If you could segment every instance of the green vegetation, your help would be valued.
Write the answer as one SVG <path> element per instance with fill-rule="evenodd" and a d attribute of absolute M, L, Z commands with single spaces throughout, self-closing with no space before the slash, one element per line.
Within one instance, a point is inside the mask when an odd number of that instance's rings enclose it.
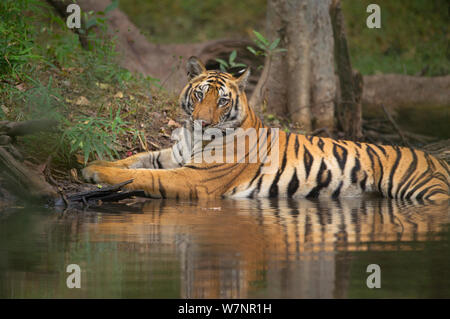
<path fill-rule="evenodd" d="M 342 6 L 353 66 L 364 74 L 389 73 L 436 75 L 448 74 L 450 70 L 450 59 L 448 51 L 449 32 L 448 19 L 448 1 L 444 0 L 429 1 L 425 0 L 397 1 L 381 0 L 376 2 L 381 8 L 382 29 L 367 29 L 366 18 L 370 15 L 366 11 L 367 5 L 374 1 L 368 0 L 343 0 Z M 203 41 L 220 38 L 232 38 L 253 37 L 252 30 L 264 30 L 265 24 L 266 0 L 254 0 L 248 1 L 232 0 L 226 1 L 220 0 L 198 1 L 193 0 L 153 1 L 121 0 L 120 7 L 152 42 L 165 43 L 174 43 Z"/>
<path fill-rule="evenodd" d="M 219 62 L 220 67 L 221 71 L 226 72 L 230 72 L 229 69 L 241 67 L 241 68 L 245 68 L 247 66 L 244 64 L 235 62 L 236 56 L 237 58 L 237 54 L 236 50 L 233 50 L 230 54 L 228 61 L 218 58 L 216 58 L 216 61 Z"/>
<path fill-rule="evenodd" d="M 355 67 L 365 74 L 371 74 L 379 72 L 384 73 L 418 74 L 422 72 L 426 75 L 442 75 L 450 73 L 450 58 L 448 48 L 448 42 L 450 38 L 448 19 L 448 1 L 444 0 L 424 1 L 426 0 L 399 1 L 380 0 L 376 2 L 381 8 L 381 29 L 369 29 L 365 27 L 366 19 L 369 14 L 365 13 L 368 5 L 374 2 L 369 0 L 353 0 L 351 1 L 343 1 L 343 11 L 346 22 L 349 45 Z"/>
<path fill-rule="evenodd" d="M 100 159 L 104 159 L 105 154 L 110 159 L 112 159 L 119 156 L 115 145 L 120 136 L 126 133 L 130 123 L 123 121 L 120 114 L 120 107 L 113 117 L 113 112 L 111 107 L 110 110 L 110 114 L 108 118 L 96 116 L 76 116 L 73 126 L 69 124 L 62 137 L 63 145 L 67 140 L 70 145 L 70 154 L 75 154 L 82 151 L 84 163 L 88 162 L 89 158 L 93 158 L 96 154 Z M 138 134 L 138 132 L 132 129 L 133 133 Z"/>
<path fill-rule="evenodd" d="M 279 42 L 280 44 L 280 38 L 276 38 L 275 40 L 271 42 L 267 39 L 260 33 L 254 30 L 253 29 L 253 33 L 255 36 L 254 41 L 256 45 L 259 48 L 256 51 L 253 47 L 249 46 L 247 48 L 250 52 L 257 56 L 259 55 L 268 56 L 272 55 L 276 53 L 286 51 L 286 49 L 282 48 L 278 48 Z"/>
<path fill-rule="evenodd" d="M 266 0 L 249 0 L 245 1 L 235 0 L 224 1 L 220 0 L 210 0 L 206 1 L 190 0 L 155 1 L 129 0 L 121 0 L 118 5 L 152 42 L 165 43 L 200 42 L 218 38 L 242 36 L 250 36 L 253 29 L 264 30 Z"/>
<path fill-rule="evenodd" d="M 37 163 L 42 163 L 51 153 L 54 165 L 65 168 L 72 167 L 78 163 L 83 164 L 89 160 L 122 157 L 126 153 L 140 151 L 148 146 L 143 141 L 136 149 L 136 139 L 146 135 L 157 135 L 158 131 L 146 124 L 153 121 L 151 114 L 163 110 L 170 112 L 176 109 L 175 99 L 160 90 L 157 86 L 157 79 L 133 74 L 119 66 L 114 40 L 104 32 L 106 27 L 104 13 L 89 13 L 86 17 L 92 31 L 87 34 L 89 50 L 83 49 L 78 35 L 67 28 L 66 23 L 53 9 L 44 2 L 33 0 L 5 0 L 0 2 L 0 120 L 19 121 L 43 118 L 54 118 L 60 123 L 55 132 L 23 137 L 18 141 L 26 153 L 32 156 Z"/>

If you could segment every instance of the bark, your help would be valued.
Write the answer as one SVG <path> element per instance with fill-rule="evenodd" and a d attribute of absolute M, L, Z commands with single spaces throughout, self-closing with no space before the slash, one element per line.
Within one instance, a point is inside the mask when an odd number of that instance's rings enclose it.
<path fill-rule="evenodd" d="M 53 6 L 62 17 L 65 17 L 69 15 L 66 11 L 69 4 L 76 3 L 78 3 L 76 1 L 72 0 L 47 0 L 48 3 Z M 89 50 L 89 46 L 90 47 L 87 35 L 87 32 L 84 32 L 84 33 L 80 31 L 84 29 L 85 23 L 83 16 L 82 16 L 81 20 L 82 28 L 79 30 L 80 29 L 73 29 L 74 32 L 78 35 L 81 46 L 86 50 Z"/>
<path fill-rule="evenodd" d="M 0 173 L 5 185 L 10 192 L 17 194 L 18 197 L 41 201 L 48 201 L 54 199 L 58 196 L 56 191 L 42 178 L 19 162 L 9 153 L 5 147 L 0 147 Z"/>
<path fill-rule="evenodd" d="M 257 85 L 256 95 L 251 98 L 251 105 L 257 109 L 263 104 L 267 104 L 267 111 L 283 116 L 288 114 L 289 118 L 296 122 L 307 132 L 317 128 L 326 127 L 332 131 L 334 120 L 334 101 L 336 86 L 334 78 L 333 43 L 331 25 L 328 11 L 329 1 L 297 0 L 293 1 L 269 0 L 268 5 L 266 34 L 270 42 L 277 38 L 281 39 L 280 46 L 287 49 L 287 53 L 277 54 L 266 59 L 265 70 L 268 76 L 262 76 Z M 270 65 L 270 71 L 266 71 Z"/>
<path fill-rule="evenodd" d="M 0 201 L 4 196 L 1 194 L 14 194 L 19 198 L 43 202 L 49 202 L 59 196 L 56 191 L 51 185 L 47 183 L 42 175 L 33 171 L 20 162 L 23 158 L 19 151 L 11 144 L 15 137 L 45 131 L 51 131 L 56 127 L 57 122 L 53 120 L 47 120 L 33 120 L 21 122 L 14 122 L 4 121 L 0 122 Z"/>
<path fill-rule="evenodd" d="M 343 18 L 339 0 L 333 0 L 330 9 L 330 15 L 333 28 L 334 44 L 335 57 L 340 86 L 341 100 L 338 106 L 337 113 L 341 128 L 345 132 L 345 137 L 351 140 L 358 140 L 362 138 L 362 116 L 360 98 L 361 95 L 362 83 L 357 83 L 362 81 L 362 77 L 353 74 L 343 23 Z"/>

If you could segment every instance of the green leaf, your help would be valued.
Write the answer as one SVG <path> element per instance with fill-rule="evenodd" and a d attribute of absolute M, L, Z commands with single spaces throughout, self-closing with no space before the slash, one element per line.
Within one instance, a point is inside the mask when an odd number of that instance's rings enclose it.
<path fill-rule="evenodd" d="M 249 46 L 247 46 L 247 48 L 252 54 L 257 55 L 257 53 L 253 47 Z"/>
<path fill-rule="evenodd" d="M 225 61 L 225 60 L 218 58 L 214 59 L 218 62 L 219 62 L 220 65 L 225 65 L 223 66 L 228 67 L 228 62 Z"/>
<path fill-rule="evenodd" d="M 232 66 L 236 67 L 246 67 L 247 65 L 243 63 L 237 63 Z"/>
<path fill-rule="evenodd" d="M 255 43 L 258 47 L 260 49 L 263 51 L 267 51 L 268 49 L 268 47 L 263 43 L 257 39 L 254 40 Z"/>
<path fill-rule="evenodd" d="M 88 148 L 85 148 L 84 151 L 84 160 L 85 164 L 88 162 L 90 153 Z"/>
<path fill-rule="evenodd" d="M 263 43 L 266 47 L 269 46 L 270 43 L 269 42 L 264 36 L 255 30 L 253 30 L 253 32 L 258 40 Z"/>
<path fill-rule="evenodd" d="M 229 61 L 231 65 L 234 61 L 237 55 L 237 54 L 236 50 L 233 50 L 229 57 Z"/>
<path fill-rule="evenodd" d="M 272 43 L 269 48 L 270 51 L 274 50 L 278 45 L 280 41 L 280 38 L 276 38 L 278 39 L 275 39 Z"/>

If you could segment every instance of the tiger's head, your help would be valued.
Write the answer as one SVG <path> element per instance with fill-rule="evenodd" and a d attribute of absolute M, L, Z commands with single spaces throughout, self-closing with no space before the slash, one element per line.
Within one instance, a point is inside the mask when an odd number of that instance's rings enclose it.
<path fill-rule="evenodd" d="M 190 122 L 202 125 L 203 129 L 210 128 L 217 128 L 222 130 L 240 127 L 246 119 L 250 111 L 244 91 L 250 72 L 248 68 L 235 77 L 229 73 L 213 70 L 207 70 L 200 60 L 195 57 L 190 57 L 186 66 L 189 82 L 182 91 L 180 97 L 180 105 L 189 117 Z"/>

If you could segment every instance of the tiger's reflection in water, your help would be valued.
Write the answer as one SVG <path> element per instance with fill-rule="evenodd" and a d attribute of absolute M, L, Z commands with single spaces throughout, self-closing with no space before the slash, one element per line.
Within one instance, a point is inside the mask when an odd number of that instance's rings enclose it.
<path fill-rule="evenodd" d="M 152 200 L 143 204 L 142 213 L 121 215 L 121 220 L 104 218 L 99 222 L 88 224 L 96 230 L 91 232 L 91 241 L 118 240 L 129 249 L 143 251 L 163 250 L 174 253 L 179 257 L 181 270 L 180 283 L 182 298 L 245 298 L 249 297 L 294 298 L 334 298 L 345 297 L 350 274 L 349 255 L 352 251 L 398 251 L 411 249 L 411 243 L 438 240 L 443 226 L 449 223 L 449 203 L 438 205 L 421 205 L 388 199 L 363 200 L 359 199 L 347 199 L 324 201 L 273 199 L 247 200 L 214 200 L 191 202 L 171 200 Z"/>

